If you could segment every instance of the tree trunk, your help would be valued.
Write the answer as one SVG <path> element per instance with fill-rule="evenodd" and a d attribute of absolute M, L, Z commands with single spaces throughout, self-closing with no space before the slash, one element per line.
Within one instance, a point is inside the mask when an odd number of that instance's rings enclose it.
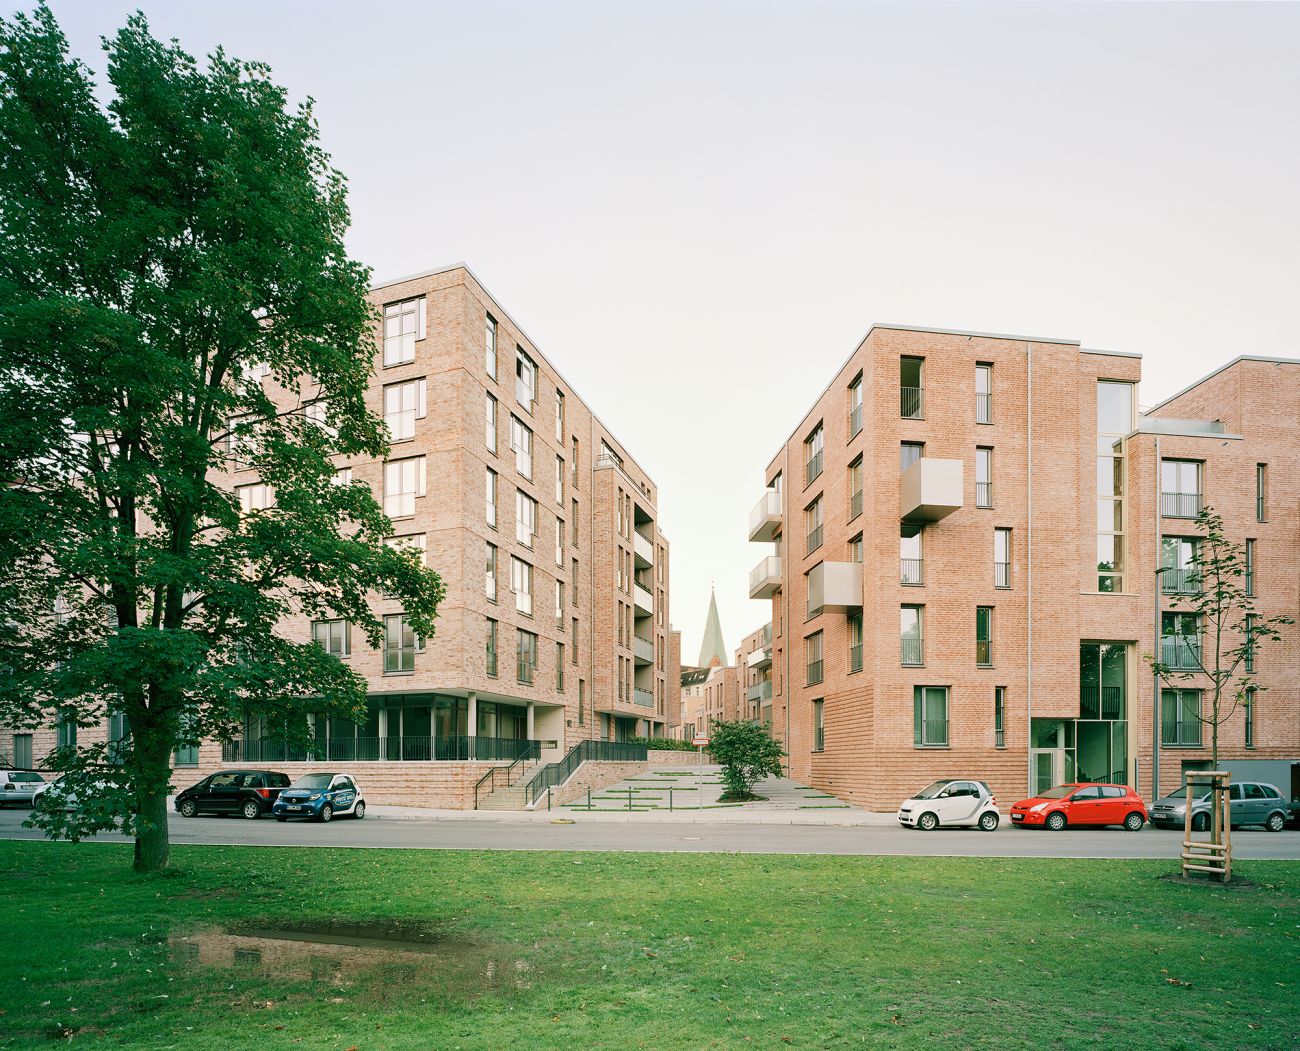
<path fill-rule="evenodd" d="M 168 866 L 170 849 L 167 804 L 167 794 L 170 782 L 170 760 L 172 741 L 157 726 L 148 725 L 136 738 L 133 755 L 134 762 L 133 779 L 136 807 L 134 869 L 138 872 L 156 872 Z"/>

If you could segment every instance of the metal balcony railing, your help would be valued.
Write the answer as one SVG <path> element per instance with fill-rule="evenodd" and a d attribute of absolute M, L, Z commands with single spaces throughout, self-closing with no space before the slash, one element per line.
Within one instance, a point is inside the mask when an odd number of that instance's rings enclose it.
<path fill-rule="evenodd" d="M 980 424 L 991 424 L 991 406 L 992 394 L 976 394 L 976 421 Z"/>
<path fill-rule="evenodd" d="M 1201 590 L 1201 579 L 1198 571 L 1192 568 L 1166 568 L 1161 575 L 1161 583 L 1163 594 L 1198 594 Z"/>
<path fill-rule="evenodd" d="M 923 387 L 900 386 L 900 416 L 904 418 L 917 419 L 923 417 Z"/>
<path fill-rule="evenodd" d="M 920 666 L 923 662 L 923 638 L 905 636 L 900 638 L 900 656 L 901 664 L 905 666 Z"/>
<path fill-rule="evenodd" d="M 857 518 L 862 513 L 863 507 L 863 492 L 860 490 L 852 494 L 850 504 L 850 520 Z"/>
<path fill-rule="evenodd" d="M 993 507 L 991 494 L 992 490 L 992 482 L 976 482 L 976 507 L 989 508 Z"/>
<path fill-rule="evenodd" d="M 1161 512 L 1163 517 L 1182 518 L 1196 518 L 1201 510 L 1201 502 L 1202 498 L 1200 493 L 1161 492 Z"/>
<path fill-rule="evenodd" d="M 462 735 L 442 737 L 393 735 L 386 737 L 333 737 L 306 745 L 268 739 L 237 739 L 223 743 L 223 762 L 242 762 L 402 761 L 493 760 L 528 758 L 538 759 L 544 742 L 537 740 Z"/>
<path fill-rule="evenodd" d="M 991 666 L 992 662 L 992 644 L 991 640 L 983 639 L 976 639 L 976 661 L 978 666 Z"/>
<path fill-rule="evenodd" d="M 809 484 L 821 474 L 823 469 L 823 453 L 819 451 L 810 457 L 805 466 L 805 485 Z"/>
<path fill-rule="evenodd" d="M 808 662 L 806 669 L 806 685 L 814 685 L 823 681 L 823 668 L 824 662 L 820 660 Z"/>
<path fill-rule="evenodd" d="M 765 680 L 754 684 L 747 689 L 746 697 L 748 701 L 761 703 L 771 699 L 772 693 L 772 684 L 770 680 Z"/>
<path fill-rule="evenodd" d="M 1193 636 L 1177 635 L 1166 635 L 1161 637 L 1161 662 L 1171 668 L 1182 670 L 1198 670 L 1201 666 L 1200 661 L 1201 647 L 1199 638 Z"/>
<path fill-rule="evenodd" d="M 652 691 L 639 687 L 634 686 L 632 693 L 632 701 L 637 705 L 645 707 L 654 707 L 654 697 Z"/>
<path fill-rule="evenodd" d="M 519 659 L 517 662 L 517 681 L 526 684 L 533 684 L 533 679 L 534 666 L 531 661 L 524 659 Z"/>
<path fill-rule="evenodd" d="M 900 562 L 900 578 L 902 584 L 917 585 L 923 584 L 923 560 L 902 558 Z"/>
<path fill-rule="evenodd" d="M 849 417 L 849 422 L 848 429 L 850 439 L 857 435 L 862 429 L 862 422 L 863 410 L 861 405 L 857 405 L 850 410 Z"/>
<path fill-rule="evenodd" d="M 1124 718 L 1124 691 L 1122 687 L 1110 686 L 1099 687 L 1094 686 L 1081 688 L 1080 697 L 1080 719 L 1097 719 L 1112 720 Z"/>
<path fill-rule="evenodd" d="M 1010 587 L 1010 562 L 995 562 L 995 588 L 1005 589 Z"/>
<path fill-rule="evenodd" d="M 811 553 L 822 545 L 823 539 L 823 526 L 818 526 L 809 532 L 807 538 L 807 553 Z"/>
<path fill-rule="evenodd" d="M 863 664 L 863 645 L 860 643 L 849 647 L 849 667 L 851 672 L 857 672 L 862 670 Z"/>
<path fill-rule="evenodd" d="M 647 745 L 619 742 L 584 740 L 575 745 L 560 762 L 549 764 L 541 769 L 525 784 L 525 804 L 532 807 L 547 790 L 564 782 L 586 761 L 625 762 L 644 762 L 647 757 Z"/>
<path fill-rule="evenodd" d="M 497 652 L 493 649 L 489 648 L 486 653 L 486 674 L 492 677 L 496 677 L 498 673 L 498 665 Z"/>

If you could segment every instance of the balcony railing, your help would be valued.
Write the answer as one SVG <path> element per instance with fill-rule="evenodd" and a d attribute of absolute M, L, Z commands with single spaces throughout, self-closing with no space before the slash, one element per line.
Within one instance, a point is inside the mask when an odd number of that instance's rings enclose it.
<path fill-rule="evenodd" d="M 809 484 L 821 474 L 823 469 L 823 452 L 819 451 L 810 457 L 805 466 L 805 485 Z"/>
<path fill-rule="evenodd" d="M 995 562 L 995 587 L 1002 589 L 1010 588 L 1010 571 L 1011 567 L 1009 562 Z"/>
<path fill-rule="evenodd" d="M 976 421 L 980 424 L 987 424 L 991 423 L 991 405 L 992 395 L 987 393 L 983 394 L 976 394 Z"/>
<path fill-rule="evenodd" d="M 989 508 L 993 507 L 991 494 L 992 490 L 992 482 L 976 482 L 976 507 Z"/>
<path fill-rule="evenodd" d="M 991 640 L 983 639 L 976 639 L 976 659 L 977 665 L 987 667 L 992 665 L 992 645 Z"/>
<path fill-rule="evenodd" d="M 1199 670 L 1201 666 L 1200 660 L 1201 650 L 1200 638 L 1194 636 L 1176 635 L 1166 635 L 1161 637 L 1161 662 L 1171 668 L 1181 670 Z"/>
<path fill-rule="evenodd" d="M 770 700 L 772 696 L 772 684 L 770 680 L 763 680 L 749 687 L 746 693 L 746 698 L 748 701 L 761 703 Z"/>
<path fill-rule="evenodd" d="M 901 583 L 909 585 L 923 585 L 923 560 L 902 558 L 900 562 L 900 575 Z"/>
<path fill-rule="evenodd" d="M 781 492 L 768 489 L 749 515 L 749 537 L 751 541 L 763 542 L 772 541 L 781 530 L 782 515 Z"/>
<path fill-rule="evenodd" d="M 779 556 L 766 556 L 751 570 L 749 594 L 751 599 L 762 599 L 769 598 L 781 589 L 781 561 Z"/>
<path fill-rule="evenodd" d="M 1199 572 L 1192 568 L 1165 568 L 1161 575 L 1162 591 L 1166 594 L 1198 594 L 1201 590 L 1201 580 Z"/>
<path fill-rule="evenodd" d="M 863 507 L 863 492 L 859 490 L 852 494 L 850 504 L 850 520 L 857 518 L 862 513 Z"/>
<path fill-rule="evenodd" d="M 923 662 L 923 639 L 918 637 L 905 637 L 900 637 L 900 656 L 901 664 L 905 666 L 920 666 Z"/>
<path fill-rule="evenodd" d="M 862 429 L 862 422 L 863 410 L 862 405 L 857 405 L 852 408 L 849 414 L 849 435 L 850 439 L 857 435 Z"/>
<path fill-rule="evenodd" d="M 823 660 L 809 661 L 806 667 L 806 685 L 813 685 L 822 682 L 823 678 L 824 664 Z"/>
<path fill-rule="evenodd" d="M 918 419 L 923 417 L 923 387 L 900 386 L 900 416 L 903 418 Z"/>
<path fill-rule="evenodd" d="M 521 758 L 540 759 L 541 748 L 552 743 L 538 740 L 461 735 L 442 737 L 418 736 L 360 737 L 335 737 L 315 742 L 309 746 L 268 739 L 237 739 L 223 743 L 223 761 L 227 763 L 356 761 L 513 760 Z"/>
<path fill-rule="evenodd" d="M 517 682 L 532 685 L 533 681 L 534 666 L 531 661 L 524 659 L 519 659 L 517 662 Z"/>
<path fill-rule="evenodd" d="M 633 647 L 636 659 L 646 664 L 651 664 L 654 660 L 654 645 L 653 640 L 643 638 L 638 635 L 633 635 Z"/>
<path fill-rule="evenodd" d="M 807 534 L 807 553 L 811 553 L 822 545 L 823 539 L 823 526 L 818 526 Z"/>
<path fill-rule="evenodd" d="M 1201 493 L 1161 492 L 1161 512 L 1163 517 L 1180 518 L 1196 518 L 1201 510 Z"/>
<path fill-rule="evenodd" d="M 1080 695 L 1080 719 L 1095 719 L 1114 720 L 1124 718 L 1124 692 L 1122 687 L 1112 686 L 1082 688 Z"/>
<path fill-rule="evenodd" d="M 639 687 L 634 686 L 632 700 L 637 705 L 645 707 L 654 707 L 654 697 L 652 691 Z"/>
<path fill-rule="evenodd" d="M 653 598 L 649 590 L 638 583 L 634 583 L 633 587 L 634 603 L 637 608 L 647 615 L 653 614 L 654 610 Z"/>
<path fill-rule="evenodd" d="M 863 664 L 863 647 L 861 643 L 850 646 L 849 653 L 849 668 L 850 672 L 857 672 L 862 670 Z"/>

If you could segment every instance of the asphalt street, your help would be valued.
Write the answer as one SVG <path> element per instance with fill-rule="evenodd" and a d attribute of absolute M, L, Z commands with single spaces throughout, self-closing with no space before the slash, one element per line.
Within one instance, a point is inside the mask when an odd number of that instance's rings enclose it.
<path fill-rule="evenodd" d="M 172 844 L 500 850 L 656 851 L 931 856 L 1177 859 L 1182 831 L 1147 829 L 1133 834 L 1116 829 L 1051 832 L 1006 827 L 991 833 L 968 830 L 921 832 L 896 827 L 655 821 L 650 817 L 620 823 L 581 821 L 559 823 L 531 818 L 492 821 L 395 819 L 372 815 L 360 821 L 340 818 L 325 824 L 219 817 L 182 818 L 173 814 L 170 824 Z M 1300 831 L 1234 830 L 1231 837 L 1237 860 L 1300 860 Z M 0 810 L 0 839 L 42 839 L 40 832 L 21 828 L 28 810 Z M 122 841 L 119 835 L 102 835 L 101 841 Z"/>

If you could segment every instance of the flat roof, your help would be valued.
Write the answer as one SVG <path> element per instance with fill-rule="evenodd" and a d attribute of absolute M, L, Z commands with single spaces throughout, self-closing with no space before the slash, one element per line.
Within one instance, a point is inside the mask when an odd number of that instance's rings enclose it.
<path fill-rule="evenodd" d="M 1247 361 L 1278 364 L 1300 365 L 1300 359 L 1250 355 L 1239 355 L 1223 365 L 1174 394 L 1169 396 L 1147 410 L 1147 414 L 1153 413 L 1171 401 L 1191 391 L 1196 387 L 1241 362 Z"/>

